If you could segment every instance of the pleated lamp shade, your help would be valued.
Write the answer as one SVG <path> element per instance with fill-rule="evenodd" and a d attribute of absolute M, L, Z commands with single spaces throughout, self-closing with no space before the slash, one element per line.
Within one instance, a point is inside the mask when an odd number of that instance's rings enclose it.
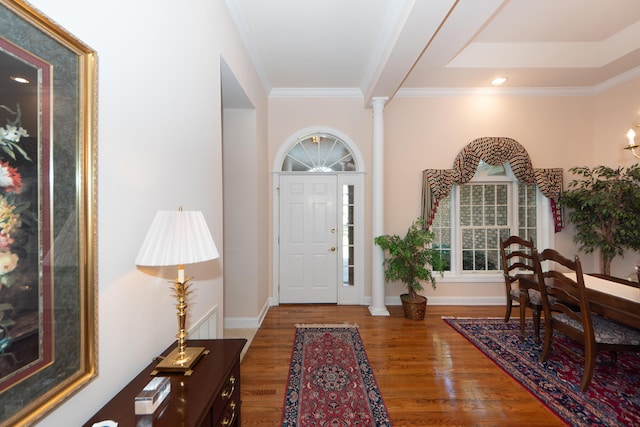
<path fill-rule="evenodd" d="M 198 263 L 219 258 L 219 254 L 201 211 L 179 211 L 161 211 L 157 212 L 135 261 L 136 265 L 145 266 L 168 266 Z"/>

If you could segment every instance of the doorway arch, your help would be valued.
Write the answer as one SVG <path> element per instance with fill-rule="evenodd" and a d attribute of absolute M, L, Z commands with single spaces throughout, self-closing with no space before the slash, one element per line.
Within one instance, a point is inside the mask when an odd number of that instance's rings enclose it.
<path fill-rule="evenodd" d="M 273 208 L 273 305 L 283 302 L 281 288 L 289 269 L 295 268 L 288 264 L 283 264 L 282 251 L 286 244 L 281 239 L 287 235 L 282 226 L 282 217 L 281 204 L 286 198 L 281 195 L 282 182 L 298 181 L 302 184 L 315 181 L 314 176 L 319 181 L 331 177 L 335 177 L 335 200 L 336 224 L 335 228 L 336 254 L 335 264 L 336 272 L 334 278 L 336 293 L 335 302 L 339 304 L 364 304 L 364 161 L 358 148 L 351 138 L 339 130 L 323 126 L 315 126 L 298 130 L 289 136 L 281 145 L 275 157 L 272 170 L 273 178 L 272 198 Z"/>

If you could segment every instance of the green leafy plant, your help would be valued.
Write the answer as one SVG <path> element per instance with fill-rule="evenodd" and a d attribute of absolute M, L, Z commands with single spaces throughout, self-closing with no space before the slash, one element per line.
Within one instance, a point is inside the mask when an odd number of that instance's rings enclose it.
<path fill-rule="evenodd" d="M 623 256 L 625 250 L 640 250 L 640 168 L 637 164 L 626 168 L 622 167 L 614 168 L 604 166 L 588 167 L 574 167 L 568 170 L 579 177 L 570 182 L 567 189 L 559 199 L 560 205 L 571 209 L 566 219 L 575 226 L 574 241 L 580 245 L 579 249 L 587 253 L 600 250 L 600 269 L 603 274 L 610 274 L 611 261 L 617 256 Z"/>
<path fill-rule="evenodd" d="M 404 238 L 397 235 L 382 235 L 374 238 L 374 242 L 385 251 L 385 277 L 387 282 L 399 281 L 406 285 L 409 297 L 413 299 L 417 297 L 417 291 L 423 290 L 422 282 L 429 281 L 435 290 L 437 281 L 431 271 L 439 271 L 443 276 L 444 259 L 439 251 L 430 247 L 434 237 L 433 233 L 424 229 L 424 222 L 418 218 L 408 229 Z"/>

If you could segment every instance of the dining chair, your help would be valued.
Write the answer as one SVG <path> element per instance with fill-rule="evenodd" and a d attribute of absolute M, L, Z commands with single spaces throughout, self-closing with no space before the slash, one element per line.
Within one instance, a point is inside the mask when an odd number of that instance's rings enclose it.
<path fill-rule="evenodd" d="M 524 340 L 526 308 L 529 307 L 532 312 L 534 325 L 535 342 L 540 343 L 540 321 L 542 309 L 540 293 L 535 284 L 535 280 L 525 285 L 519 282 L 517 274 L 529 274 L 535 279 L 534 258 L 532 255 L 535 248 L 534 244 L 532 240 L 525 240 L 518 236 L 513 235 L 504 240 L 500 237 L 500 244 L 501 262 L 503 268 L 507 302 L 505 317 L 505 322 L 508 322 L 511 316 L 514 301 L 519 303 L 520 327 L 520 332 L 521 340 Z"/>
<path fill-rule="evenodd" d="M 618 352 L 640 352 L 640 331 L 611 321 L 592 312 L 579 257 L 576 255 L 572 261 L 553 249 L 546 249 L 537 255 L 539 261 L 535 265 L 539 283 L 546 283 L 540 289 L 544 315 L 545 330 L 543 347 L 540 359 L 541 363 L 547 359 L 553 342 L 562 346 L 554 332 L 559 332 L 583 345 L 583 354 L 576 354 L 584 359 L 584 368 L 579 391 L 584 392 L 588 387 L 594 375 L 596 358 L 600 351 L 611 351 L 611 361 L 615 365 Z M 541 264 L 548 260 L 552 266 L 575 274 L 575 281 L 559 270 L 550 268 L 543 273 Z M 569 351 L 575 354 L 569 347 L 563 346 Z"/>

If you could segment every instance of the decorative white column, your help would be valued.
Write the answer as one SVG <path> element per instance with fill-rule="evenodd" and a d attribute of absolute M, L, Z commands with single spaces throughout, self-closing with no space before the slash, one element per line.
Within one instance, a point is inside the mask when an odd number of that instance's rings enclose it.
<path fill-rule="evenodd" d="M 372 99 L 373 113 L 373 148 L 372 199 L 372 229 L 373 237 L 384 234 L 384 133 L 383 112 L 385 104 L 389 99 L 385 97 L 377 97 Z M 372 316 L 390 316 L 385 304 L 385 285 L 383 261 L 384 261 L 384 251 L 378 246 L 373 244 L 371 269 L 372 267 L 372 305 L 368 307 Z"/>

